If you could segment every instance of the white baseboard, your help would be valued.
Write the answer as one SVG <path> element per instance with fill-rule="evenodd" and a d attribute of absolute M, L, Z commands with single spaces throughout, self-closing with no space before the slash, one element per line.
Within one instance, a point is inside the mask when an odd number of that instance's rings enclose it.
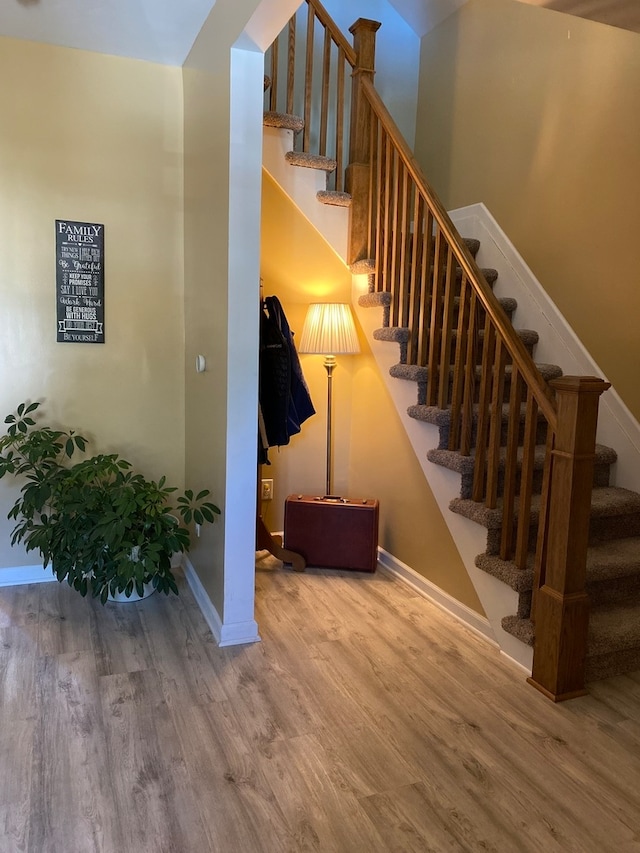
<path fill-rule="evenodd" d="M 378 560 L 380 568 L 400 580 L 456 619 L 473 632 L 492 645 L 498 648 L 489 620 L 475 611 L 463 604 L 388 552 L 384 548 L 379 548 Z"/>
<path fill-rule="evenodd" d="M 200 580 L 192 564 L 186 555 L 183 559 L 183 566 L 186 579 L 206 622 L 220 647 L 260 642 L 257 623 L 253 620 L 225 625 Z"/>
<path fill-rule="evenodd" d="M 30 565 L 27 566 L 0 568 L 0 587 L 57 581 L 51 568 L 45 568 L 41 565 Z"/>

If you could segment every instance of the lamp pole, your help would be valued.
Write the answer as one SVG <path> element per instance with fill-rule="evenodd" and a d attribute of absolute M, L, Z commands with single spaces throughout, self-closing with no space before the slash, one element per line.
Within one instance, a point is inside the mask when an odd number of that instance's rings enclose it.
<path fill-rule="evenodd" d="M 334 355 L 325 355 L 324 366 L 327 372 L 327 425 L 326 448 L 326 495 L 332 495 L 332 377 L 333 371 L 336 365 L 336 359 Z"/>

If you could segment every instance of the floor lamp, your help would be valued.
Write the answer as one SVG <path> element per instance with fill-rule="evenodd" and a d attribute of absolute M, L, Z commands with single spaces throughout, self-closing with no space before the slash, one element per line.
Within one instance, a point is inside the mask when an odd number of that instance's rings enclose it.
<path fill-rule="evenodd" d="M 327 400 L 326 473 L 326 495 L 332 495 L 332 376 L 336 363 L 336 355 L 355 354 L 360 351 L 359 343 L 350 305 L 343 303 L 314 303 L 309 306 L 298 351 L 304 354 L 321 354 L 325 356 L 324 365 L 327 372 L 328 387 Z"/>

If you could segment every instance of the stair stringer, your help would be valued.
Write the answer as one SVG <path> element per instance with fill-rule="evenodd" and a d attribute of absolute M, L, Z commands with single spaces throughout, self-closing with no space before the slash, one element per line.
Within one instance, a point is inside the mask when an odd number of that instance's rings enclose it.
<path fill-rule="evenodd" d="M 501 618 L 517 611 L 518 595 L 504 583 L 476 567 L 475 558 L 486 550 L 487 529 L 449 509 L 450 501 L 460 496 L 460 475 L 430 462 L 426 453 L 439 445 L 438 427 L 411 418 L 407 413 L 408 407 L 416 404 L 417 386 L 415 382 L 396 379 L 389 375 L 389 368 L 398 361 L 398 349 L 387 342 L 373 340 L 373 331 L 381 326 L 381 309 L 362 308 L 358 303 L 358 297 L 367 292 L 367 277 L 353 275 L 352 307 L 365 334 L 376 362 L 416 456 L 484 610 L 495 640 L 502 653 L 531 673 L 532 665 L 532 649 L 502 629 Z"/>
<path fill-rule="evenodd" d="M 604 373 L 592 358 L 571 327 L 484 204 L 479 203 L 452 211 L 450 215 L 458 231 L 466 237 L 479 239 L 480 247 L 476 259 L 480 267 L 493 267 L 500 272 L 493 289 L 497 297 L 507 296 L 515 298 L 518 306 L 513 320 L 518 327 L 536 329 L 540 335 L 536 348 L 536 361 L 560 365 L 565 375 L 592 375 L 606 380 Z M 617 461 L 611 468 L 611 484 L 640 493 L 640 425 L 612 386 L 600 399 L 597 438 L 597 442 L 616 449 Z"/>
<path fill-rule="evenodd" d="M 326 173 L 321 170 L 292 165 L 286 161 L 285 155 L 294 149 L 294 134 L 292 130 L 265 126 L 263 130 L 263 168 L 287 195 L 302 214 L 322 236 L 343 262 L 347 263 L 349 212 L 348 208 L 320 203 L 316 196 L 317 192 L 327 190 Z"/>

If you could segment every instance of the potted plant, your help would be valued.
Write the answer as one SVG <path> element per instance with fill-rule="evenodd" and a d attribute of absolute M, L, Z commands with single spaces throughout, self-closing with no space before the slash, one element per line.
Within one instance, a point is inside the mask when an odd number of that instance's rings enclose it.
<path fill-rule="evenodd" d="M 208 500 L 209 489 L 194 495 L 191 489 L 175 496 L 177 489 L 166 485 L 165 476 L 156 482 L 134 471 L 131 463 L 116 454 L 100 454 L 71 463 L 75 453 L 86 451 L 88 440 L 71 429 L 67 431 L 36 425 L 32 416 L 41 405 L 21 403 L 15 413 L 6 416 L 7 432 L 0 439 L 0 479 L 9 474 L 24 480 L 19 496 L 7 517 L 16 521 L 11 540 L 12 545 L 23 541 L 27 551 L 39 551 L 45 568 L 50 564 L 58 581 L 65 581 L 84 596 L 90 593 L 104 604 L 109 598 L 141 598 L 150 590 L 179 593 L 171 567 L 171 554 L 188 551 L 190 544 L 190 531 L 181 524 L 213 522 L 221 510 Z"/>

